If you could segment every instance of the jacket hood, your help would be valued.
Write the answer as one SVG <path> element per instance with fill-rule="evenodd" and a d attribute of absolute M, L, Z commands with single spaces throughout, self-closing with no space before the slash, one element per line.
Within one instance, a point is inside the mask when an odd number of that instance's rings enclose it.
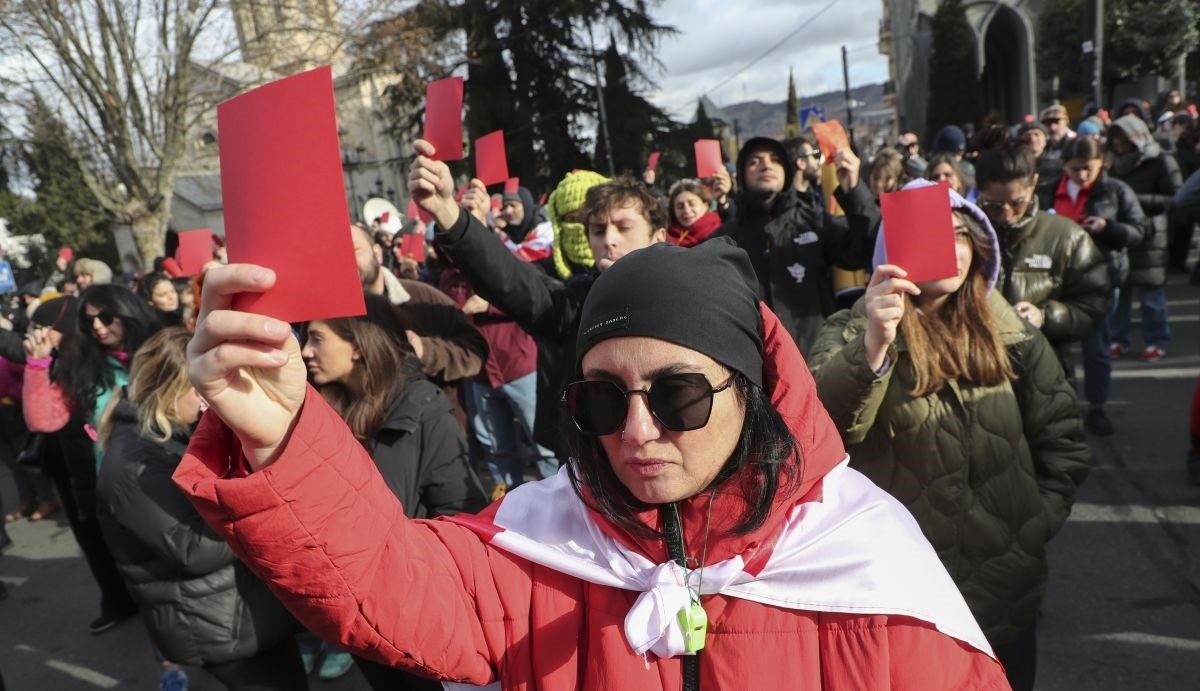
<path fill-rule="evenodd" d="M 1146 122 L 1139 117 L 1131 114 L 1120 117 L 1113 122 L 1109 134 L 1110 140 L 1112 135 L 1111 129 L 1120 129 L 1137 149 L 1141 159 L 1155 158 L 1161 154 L 1161 147 L 1153 137 Z"/>
<path fill-rule="evenodd" d="M 752 152 L 765 149 L 777 154 L 783 165 L 784 173 L 784 183 L 782 192 L 792 188 L 792 183 L 795 171 L 795 163 L 781 142 L 772 138 L 762 137 L 753 137 L 744 144 L 738 153 L 736 174 L 739 189 L 744 195 L 746 191 L 746 186 L 744 174 L 747 159 Z"/>
<path fill-rule="evenodd" d="M 977 206 L 963 197 L 954 190 L 946 186 L 950 199 L 952 209 L 966 212 L 978 222 L 991 239 L 994 254 L 985 261 L 983 267 L 987 280 L 989 290 L 993 289 L 998 281 L 1001 263 L 1000 244 L 996 231 L 985 213 Z M 875 245 L 872 261 L 872 269 L 887 262 L 884 224 L 881 222 Z M 924 179 L 917 179 L 906 184 L 902 189 L 906 190 L 926 187 L 941 184 Z"/>
<path fill-rule="evenodd" d="M 539 223 L 538 208 L 531 192 L 525 186 L 520 186 L 517 191 L 524 209 L 524 216 L 520 225 L 516 227 L 509 226 L 504 230 L 515 243 L 521 243 L 531 229 Z"/>
<path fill-rule="evenodd" d="M 423 416 L 444 411 L 449 412 L 453 411 L 453 406 L 448 398 L 441 394 L 441 390 L 431 382 L 420 372 L 419 361 L 411 357 L 405 365 L 406 370 L 404 388 L 395 399 L 380 428 L 405 432 L 412 432 L 419 428 Z"/>
<path fill-rule="evenodd" d="M 1148 121 L 1150 116 L 1142 100 L 1138 98 L 1129 98 L 1124 100 L 1114 112 L 1120 112 L 1128 107 L 1132 107 L 1136 108 L 1138 115 L 1143 122 Z"/>
<path fill-rule="evenodd" d="M 761 327 L 763 340 L 763 387 L 795 437 L 799 478 L 790 491 L 777 494 L 768 516 L 760 527 L 748 534 L 734 534 L 729 530 L 746 512 L 746 504 L 736 489 L 741 473 L 733 475 L 713 492 L 705 492 L 678 503 L 688 553 L 706 552 L 706 564 L 712 564 L 739 554 L 749 563 L 768 554 L 784 518 L 798 503 L 821 500 L 821 479 L 847 457 L 839 432 L 817 396 L 816 384 L 793 339 L 772 311 L 760 302 Z M 593 510 L 592 518 L 604 531 L 657 563 L 665 563 L 669 558 L 661 539 L 631 536 Z M 653 509 L 640 513 L 639 518 L 648 526 L 660 531 L 658 511 Z M 710 526 L 708 508 L 711 497 L 713 504 Z M 495 503 L 485 511 L 495 511 Z"/>

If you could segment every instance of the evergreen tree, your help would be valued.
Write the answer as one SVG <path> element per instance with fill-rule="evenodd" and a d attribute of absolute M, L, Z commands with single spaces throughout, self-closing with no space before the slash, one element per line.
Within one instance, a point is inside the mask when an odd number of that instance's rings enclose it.
<path fill-rule="evenodd" d="M 634 91 L 630 81 L 641 78 L 634 65 L 617 50 L 615 39 L 610 38 L 610 44 L 603 57 L 605 79 L 603 90 L 608 118 L 607 129 L 611 137 L 614 172 L 640 174 L 651 150 L 655 150 L 668 136 L 673 124 L 665 113 Z M 607 148 L 602 127 L 596 137 L 595 169 L 607 173 Z"/>
<path fill-rule="evenodd" d="M 102 260 L 115 269 L 119 267 L 118 255 L 110 227 L 111 216 L 107 213 L 85 182 L 79 166 L 72 156 L 70 136 L 65 125 L 40 97 L 35 96 L 27 111 L 28 143 L 24 151 L 24 162 L 34 180 L 33 189 L 36 199 L 16 221 L 18 234 L 41 233 L 49 248 L 72 247 L 78 257 L 86 256 Z"/>
<path fill-rule="evenodd" d="M 799 120 L 799 101 L 796 91 L 793 74 L 793 70 L 789 67 L 788 88 L 786 107 L 787 108 L 786 119 L 783 134 L 783 139 L 793 139 L 800 136 L 801 132 L 801 124 Z"/>
<path fill-rule="evenodd" d="M 962 0 L 942 0 L 931 22 L 932 40 L 932 53 L 930 61 L 927 119 L 927 141 L 932 141 L 934 134 L 944 126 L 978 122 L 982 114 L 982 91 L 979 77 L 978 62 L 974 33 L 967 19 Z"/>

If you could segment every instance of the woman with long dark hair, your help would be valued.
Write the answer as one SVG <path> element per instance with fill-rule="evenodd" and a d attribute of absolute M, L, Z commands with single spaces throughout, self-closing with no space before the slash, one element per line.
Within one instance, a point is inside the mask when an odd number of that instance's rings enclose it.
<path fill-rule="evenodd" d="M 346 423 L 357 440 L 368 453 L 409 518 L 430 518 L 479 511 L 487 504 L 485 493 L 469 462 L 467 442 L 453 414 L 453 404 L 440 389 L 421 374 L 421 363 L 405 337 L 405 330 L 394 307 L 383 296 L 365 294 L 366 316 L 311 321 L 306 328 L 307 339 L 301 354 L 307 366 L 310 381 L 322 397 Z M 422 689 L 433 682 L 394 671 L 360 658 L 359 666 L 375 689 Z M 324 679 L 336 678 L 349 667 L 351 655 L 333 646 L 327 648 L 318 673 Z"/>
<path fill-rule="evenodd" d="M 48 433 L 43 446 L 45 461 L 62 494 L 65 483 L 70 487 L 63 499 L 74 534 L 101 589 L 101 615 L 88 626 L 92 633 L 101 633 L 137 612 L 137 606 L 128 593 L 100 532 L 96 514 L 95 485 L 102 452 L 95 442 L 100 413 L 115 390 L 126 384 L 133 353 L 162 325 L 150 306 L 125 287 L 108 284 L 90 286 L 78 299 L 78 308 L 62 318 L 72 325 L 57 350 L 48 331 L 38 331 L 26 338 L 26 373 L 23 388 L 23 408 L 30 431 Z"/>
<path fill-rule="evenodd" d="M 1001 267 L 999 242 L 984 212 L 951 190 L 958 274 L 946 279 L 912 283 L 903 268 L 879 261 L 865 296 L 851 309 L 830 316 L 810 357 L 821 397 L 850 451 L 850 464 L 906 505 L 948 569 L 1003 664 L 1014 689 L 1032 689 L 1036 658 L 1036 616 L 1047 582 L 1046 543 L 1065 523 L 1076 490 L 1088 471 L 1091 456 L 1083 434 L 1074 394 L 1048 341 L 994 289 Z"/>
<path fill-rule="evenodd" d="M 170 276 L 161 272 L 151 272 L 142 277 L 137 283 L 136 293 L 153 308 L 164 325 L 182 325 L 183 318 L 179 292 Z"/>
<path fill-rule="evenodd" d="M 669 222 L 667 229 L 668 240 L 683 247 L 693 247 L 706 239 L 722 224 L 722 217 L 712 209 L 712 193 L 699 179 L 685 179 L 677 182 L 669 189 L 667 200 L 667 206 Z"/>
<path fill-rule="evenodd" d="M 1003 688 L 1003 675 L 964 602 L 911 518 L 896 501 L 844 464 L 846 453 L 822 407 L 798 350 L 776 316 L 756 298 L 757 281 L 749 257 L 725 238 L 686 249 L 662 242 L 624 255 L 595 280 L 583 305 L 574 366 L 577 378 L 565 390 L 576 458 L 554 477 L 520 486 L 479 515 L 435 521 L 409 521 L 353 436 L 318 395 L 307 395 L 298 347 L 283 323 L 227 309 L 233 294 L 267 288 L 273 277 L 252 265 L 220 267 L 209 273 L 196 337 L 190 346 L 190 373 L 211 407 L 175 477 L 199 509 L 308 627 L 374 660 L 437 679 L 510 688 L 583 689 L 852 688 Z"/>

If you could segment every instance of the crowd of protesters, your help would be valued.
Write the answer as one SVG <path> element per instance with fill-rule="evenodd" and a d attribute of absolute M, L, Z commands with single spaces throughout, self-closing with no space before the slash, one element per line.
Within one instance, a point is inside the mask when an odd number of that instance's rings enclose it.
<path fill-rule="evenodd" d="M 413 220 L 393 235 L 375 219 L 348 224 L 367 314 L 288 325 L 231 311 L 228 295 L 267 288 L 269 276 L 225 263 L 221 246 L 198 277 L 174 277 L 161 260 L 144 275 L 116 275 L 105 263 L 60 252 L 52 274 L 13 295 L 0 332 L 0 453 L 16 482 L 19 500 L 4 523 L 64 515 L 100 591 L 94 635 L 140 614 L 165 689 L 186 689 L 186 668 L 201 668 L 229 688 L 307 689 L 309 674 L 335 679 L 356 663 L 374 689 L 441 689 L 441 681 L 543 688 L 678 688 L 772 685 L 782 675 L 831 686 L 885 679 L 920 688 L 1034 688 L 1037 617 L 1047 578 L 1046 544 L 1061 528 L 1092 461 L 1085 434 L 1114 434 L 1106 409 L 1114 360 L 1131 352 L 1134 296 L 1141 309 L 1141 363 L 1156 363 L 1171 350 L 1165 278 L 1186 265 L 1200 208 L 1200 136 L 1194 112 L 1176 98 L 1157 110 L 1138 100 L 1074 115 L 1056 104 L 1018 124 L 943 128 L 926 149 L 912 132 L 876 152 L 842 148 L 826 161 L 816 140 L 753 137 L 714 178 L 659 181 L 653 169 L 614 177 L 572 170 L 538 204 L 527 187 L 495 196 L 477 179 L 459 188 L 429 142 L 415 142 L 408 191 L 430 221 Z M 868 555 L 841 597 L 783 606 L 804 566 L 789 557 L 788 526 L 837 519 L 929 552 L 907 565 L 926 585 L 900 596 L 872 579 L 895 556 L 877 541 L 835 543 Z M 953 211 L 957 275 L 915 283 L 887 255 L 880 199 L 887 193 L 942 184 Z M 648 634 L 638 590 L 681 599 L 680 638 L 667 622 Z M 1187 466 L 1200 483 L 1200 384 Z M 890 508 L 869 521 L 853 509 L 862 500 Z M 795 633 L 737 639 L 738 626 Z M 828 517 L 802 512 L 823 490 Z M 890 632 L 880 640 L 857 636 L 867 623 Z"/>

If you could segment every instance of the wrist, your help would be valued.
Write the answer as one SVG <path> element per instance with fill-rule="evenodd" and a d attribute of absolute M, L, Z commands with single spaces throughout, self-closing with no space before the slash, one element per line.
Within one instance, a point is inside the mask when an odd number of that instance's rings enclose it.
<path fill-rule="evenodd" d="M 433 215 L 438 227 L 439 231 L 445 231 L 450 229 L 458 221 L 463 210 L 453 199 L 446 199 L 439 206 Z"/>

